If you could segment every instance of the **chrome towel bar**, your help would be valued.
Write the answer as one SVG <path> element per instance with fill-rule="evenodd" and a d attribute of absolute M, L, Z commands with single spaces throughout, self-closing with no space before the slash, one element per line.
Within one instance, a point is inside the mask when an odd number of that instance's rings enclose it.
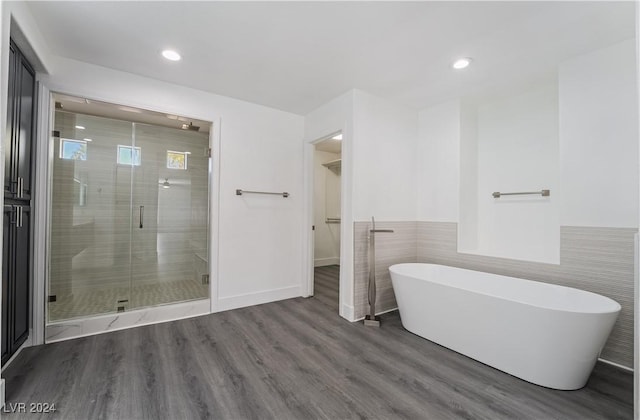
<path fill-rule="evenodd" d="M 501 196 L 518 195 L 533 195 L 550 196 L 550 190 L 546 189 L 544 189 L 540 191 L 526 192 L 513 192 L 509 193 L 493 192 L 492 195 L 495 198 L 500 198 Z"/>
<path fill-rule="evenodd" d="M 280 195 L 284 197 L 285 198 L 289 197 L 289 193 L 287 192 L 281 192 L 283 193 L 277 192 L 271 192 L 253 191 L 249 191 L 240 189 L 236 189 L 236 195 L 250 194 L 254 194 L 275 195 Z"/>

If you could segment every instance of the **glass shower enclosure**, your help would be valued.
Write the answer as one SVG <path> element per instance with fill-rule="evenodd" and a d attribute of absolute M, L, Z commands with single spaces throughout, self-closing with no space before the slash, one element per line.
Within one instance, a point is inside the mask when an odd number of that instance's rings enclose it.
<path fill-rule="evenodd" d="M 50 185 L 49 262 L 47 323 L 71 319 L 128 311 L 141 308 L 209 297 L 208 253 L 209 153 L 209 125 L 174 116 L 112 105 L 55 94 L 54 132 L 50 146 L 52 169 Z"/>

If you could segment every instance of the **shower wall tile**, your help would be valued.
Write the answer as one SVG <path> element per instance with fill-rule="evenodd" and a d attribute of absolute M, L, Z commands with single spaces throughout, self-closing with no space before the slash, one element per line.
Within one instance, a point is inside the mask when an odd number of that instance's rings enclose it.
<path fill-rule="evenodd" d="M 382 312 L 396 308 L 397 306 L 388 269 L 390 265 L 409 262 L 415 262 L 417 258 L 416 237 L 416 222 L 412 221 L 406 222 L 376 221 L 376 229 L 393 229 L 394 233 L 376 233 L 376 281 L 377 287 L 376 312 Z M 368 299 L 368 250 L 369 246 L 368 233 L 370 222 L 354 222 L 354 242 L 355 314 L 356 318 L 363 318 L 369 311 Z"/>
<path fill-rule="evenodd" d="M 573 287 L 593 292 L 612 298 L 621 304 L 622 310 L 606 345 L 601 354 L 601 358 L 629 367 L 633 367 L 633 337 L 634 235 L 638 229 L 624 228 L 590 227 L 580 227 L 562 226 L 561 231 L 560 265 L 547 264 L 460 253 L 457 252 L 457 223 L 439 222 L 417 222 L 417 261 L 458 267 Z"/>

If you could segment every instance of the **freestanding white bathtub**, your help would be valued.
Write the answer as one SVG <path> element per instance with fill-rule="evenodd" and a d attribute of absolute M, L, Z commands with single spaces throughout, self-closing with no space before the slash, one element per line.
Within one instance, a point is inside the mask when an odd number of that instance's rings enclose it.
<path fill-rule="evenodd" d="M 576 289 L 504 276 L 433 264 L 397 264 L 389 268 L 403 326 L 409 331 L 502 371 L 538 385 L 561 390 L 576 390 L 585 385 L 621 309 L 618 303 L 604 296 Z"/>

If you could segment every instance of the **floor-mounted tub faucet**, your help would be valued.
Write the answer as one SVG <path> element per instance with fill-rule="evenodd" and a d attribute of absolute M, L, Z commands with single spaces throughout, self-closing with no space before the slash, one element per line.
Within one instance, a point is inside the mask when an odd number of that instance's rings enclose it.
<path fill-rule="evenodd" d="M 374 216 L 372 218 L 372 226 L 368 233 L 369 243 L 369 256 L 368 263 L 369 267 L 368 288 L 368 300 L 370 308 L 370 314 L 365 316 L 364 325 L 367 326 L 371 326 L 380 327 L 380 317 L 375 315 L 376 289 L 375 266 L 375 233 L 393 233 L 393 229 L 376 229 Z"/>

